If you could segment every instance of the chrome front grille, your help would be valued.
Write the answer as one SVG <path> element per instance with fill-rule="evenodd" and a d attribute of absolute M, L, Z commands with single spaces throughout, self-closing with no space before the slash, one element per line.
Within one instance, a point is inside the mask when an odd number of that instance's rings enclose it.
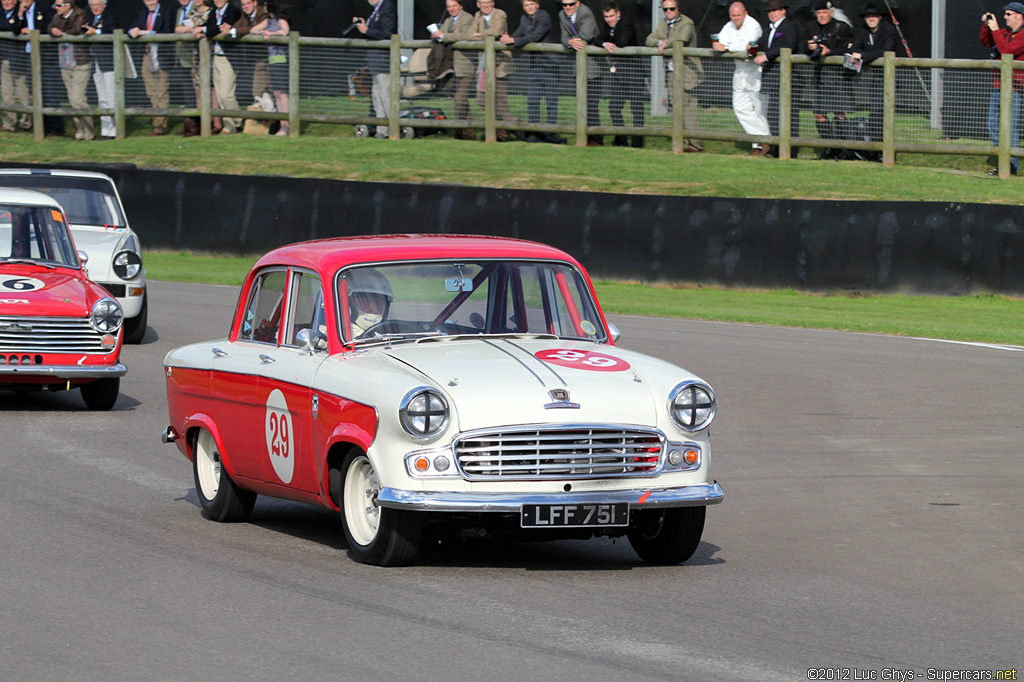
<path fill-rule="evenodd" d="M 101 344 L 102 335 L 92 327 L 87 318 L 0 316 L 0 353 L 21 352 L 76 353 L 110 353 Z"/>
<path fill-rule="evenodd" d="M 521 428 L 462 434 L 453 443 L 457 466 L 467 480 L 543 480 L 573 478 L 594 478 L 652 476 L 660 471 L 665 442 L 664 436 L 658 431 L 632 428 L 573 426 L 556 426 L 536 428 Z"/>

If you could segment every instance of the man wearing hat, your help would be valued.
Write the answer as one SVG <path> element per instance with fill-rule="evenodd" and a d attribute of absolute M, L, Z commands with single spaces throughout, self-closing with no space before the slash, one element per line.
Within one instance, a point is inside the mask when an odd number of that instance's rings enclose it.
<path fill-rule="evenodd" d="M 865 24 L 846 50 L 854 59 L 863 61 L 860 76 L 868 101 L 869 116 L 867 122 L 868 133 L 872 141 L 882 141 L 883 86 L 881 69 L 867 66 L 872 62 L 883 56 L 885 52 L 896 51 L 898 42 L 895 27 L 890 23 L 883 21 L 882 13 L 876 4 L 870 2 L 860 16 L 864 18 Z"/>
<path fill-rule="evenodd" d="M 822 139 L 842 139 L 844 125 L 837 122 L 845 122 L 848 99 L 846 84 L 843 79 L 840 66 L 824 66 L 819 61 L 815 63 L 812 84 L 815 122 L 819 135 Z M 852 30 L 849 25 L 835 19 L 832 4 L 829 0 L 816 0 L 813 6 L 815 19 L 807 25 L 807 50 L 813 59 L 819 59 L 834 55 L 841 55 L 852 40 Z M 834 150 L 826 150 L 821 158 L 831 158 L 835 156 Z M 832 120 L 828 116 L 829 112 L 833 114 Z"/>
<path fill-rule="evenodd" d="M 762 85 L 761 94 L 767 120 L 772 135 L 779 136 L 779 69 L 777 61 L 783 48 L 788 48 L 795 54 L 801 54 L 798 28 L 794 21 L 787 19 L 787 6 L 784 0 L 770 0 L 766 8 L 770 24 L 764 33 L 768 36 L 762 44 L 763 52 L 754 57 L 754 62 L 762 66 Z M 791 88 L 790 110 L 791 114 L 791 136 L 799 137 L 799 98 L 795 88 Z M 793 148 L 791 154 L 794 159 L 798 156 L 798 148 Z"/>
<path fill-rule="evenodd" d="M 1004 17 L 1007 27 L 1000 29 L 994 13 L 987 13 L 982 16 L 980 43 L 993 49 L 993 57 L 1011 53 L 1016 61 L 1024 58 L 1024 2 L 1011 2 L 1004 6 Z M 1012 109 L 1011 116 L 1011 146 L 1018 147 L 1018 135 L 1020 120 L 1022 91 L 1024 91 L 1024 71 L 1013 71 Z M 993 70 L 992 80 L 993 89 L 990 95 L 988 126 L 990 137 L 994 145 L 998 146 L 999 140 L 1000 88 L 1000 75 L 998 70 Z M 1018 159 L 1014 157 L 1011 160 L 1011 174 L 1017 174 L 1019 167 Z M 998 172 L 998 168 L 988 173 L 995 176 Z"/>

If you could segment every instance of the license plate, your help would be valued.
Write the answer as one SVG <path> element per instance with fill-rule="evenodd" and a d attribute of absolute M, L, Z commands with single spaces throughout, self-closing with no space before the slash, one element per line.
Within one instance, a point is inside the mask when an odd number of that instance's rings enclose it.
<path fill-rule="evenodd" d="M 629 503 L 605 503 L 603 504 L 531 504 L 523 505 L 521 509 L 521 528 L 597 527 L 627 526 L 629 522 Z"/>

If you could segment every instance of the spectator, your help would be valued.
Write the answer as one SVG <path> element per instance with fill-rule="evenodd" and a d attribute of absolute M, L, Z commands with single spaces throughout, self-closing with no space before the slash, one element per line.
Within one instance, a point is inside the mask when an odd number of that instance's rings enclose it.
<path fill-rule="evenodd" d="M 696 32 L 692 20 L 679 12 L 677 0 L 662 0 L 662 10 L 665 16 L 658 26 L 646 39 L 646 46 L 658 48 L 659 54 L 663 54 L 667 48 L 671 52 L 673 43 L 680 42 L 687 48 L 696 48 L 697 44 Z M 682 74 L 682 92 L 679 97 L 681 101 L 673 101 L 673 106 L 681 107 L 684 129 L 691 132 L 699 130 L 697 102 L 695 91 L 703 78 L 703 65 L 698 57 L 685 57 L 681 66 Z M 704 152 L 703 141 L 688 137 L 684 142 L 683 152 Z M 666 75 L 669 92 L 676 98 L 670 76 L 675 67 L 670 57 L 667 61 Z"/>
<path fill-rule="evenodd" d="M 460 120 L 470 119 L 469 96 L 476 83 L 476 68 L 464 50 L 454 50 L 453 65 L 456 87 L 454 98 L 454 118 Z M 464 11 L 460 0 L 446 0 L 447 16 L 440 27 L 432 34 L 433 38 L 447 44 L 471 39 L 473 35 L 473 17 Z M 476 140 L 476 134 L 474 130 L 468 127 L 454 132 L 455 139 Z"/>
<path fill-rule="evenodd" d="M 798 28 L 795 23 L 787 18 L 787 7 L 784 0 L 770 0 L 767 6 L 769 22 L 768 37 L 764 44 L 764 51 L 753 59 L 762 69 L 762 80 L 761 97 L 770 131 L 773 136 L 779 136 L 779 69 L 777 61 L 783 48 L 788 48 L 795 54 L 801 53 Z M 791 78 L 790 117 L 790 132 L 793 137 L 800 137 L 798 97 L 796 90 L 796 79 Z M 793 159 L 799 155 L 799 149 L 794 147 L 790 152 Z M 771 154 L 777 156 L 777 150 L 770 150 Z"/>
<path fill-rule="evenodd" d="M 1004 18 L 1008 27 L 1000 29 L 995 14 L 987 13 L 982 16 L 982 26 L 980 36 L 980 44 L 993 49 L 992 56 L 997 58 L 1003 54 L 1012 54 L 1015 60 L 1024 60 L 1024 2 L 1011 2 L 1004 6 Z M 1021 93 L 1024 89 L 1024 71 L 1014 71 L 1012 97 L 1010 145 L 1014 147 L 1019 146 L 1019 130 L 1021 122 Z M 993 89 L 990 95 L 988 119 L 988 131 L 993 145 L 999 146 L 1000 88 L 1000 72 L 994 69 L 992 76 Z M 1017 157 L 1011 157 L 1011 174 L 1017 175 L 1019 168 L 1019 163 Z M 998 168 L 989 171 L 989 175 L 998 175 Z"/>
<path fill-rule="evenodd" d="M 528 123 L 540 123 L 540 101 L 544 99 L 546 108 L 546 124 L 556 126 L 558 114 L 557 60 L 554 55 L 546 53 L 534 53 L 528 55 L 529 65 L 527 91 L 527 109 Z M 541 9 L 537 0 L 522 0 L 524 13 L 516 30 L 512 35 L 504 34 L 499 38 L 503 44 L 518 47 L 534 43 L 549 44 L 558 42 L 551 18 L 547 11 Z M 526 138 L 527 142 L 547 142 L 562 144 L 566 142 L 565 138 L 553 133 L 529 133 Z"/>
<path fill-rule="evenodd" d="M 890 51 L 895 52 L 897 45 L 897 34 L 894 26 L 882 20 L 882 14 L 877 5 L 869 3 L 860 15 L 866 21 L 846 51 L 856 60 L 861 61 L 861 71 L 859 77 L 864 85 L 868 99 L 869 115 L 867 121 L 867 131 L 871 141 L 881 141 L 883 129 L 883 80 L 881 70 L 866 66 Z"/>
<path fill-rule="evenodd" d="M 64 96 L 58 83 L 57 74 L 61 72 L 61 81 L 63 76 L 56 57 L 58 50 L 44 49 L 41 54 L 43 107 L 61 107 Z M 55 6 L 46 1 L 21 0 L 19 7 L 19 16 L 22 20 L 21 34 L 27 36 L 34 30 L 46 33 L 55 14 Z M 59 116 L 44 116 L 44 129 L 46 136 L 63 136 L 65 131 L 64 118 Z M 27 78 L 30 72 L 31 44 L 25 44 L 23 57 L 16 69 L 20 68 Z M 31 129 L 31 115 L 23 114 L 21 124 L 24 129 Z"/>
<path fill-rule="evenodd" d="M 369 71 L 373 78 L 371 96 L 375 117 L 386 118 L 390 116 L 390 55 L 388 50 L 370 49 L 367 59 Z M 397 32 L 397 11 L 393 0 L 367 0 L 374 8 L 368 18 L 354 17 L 356 28 L 367 40 L 387 40 Z M 389 126 L 377 126 L 376 138 L 388 138 L 390 134 Z"/>
<path fill-rule="evenodd" d="M 24 106 L 31 106 L 31 100 L 29 95 L 27 73 L 21 64 L 24 54 L 21 43 L 0 40 L 0 96 L 6 105 L 14 104 L 17 99 Z M 23 19 L 18 16 L 17 8 L 18 0 L 1 0 L 0 5 L 0 33 L 9 34 L 15 36 L 20 34 Z M 14 112 L 4 111 L 0 123 L 0 132 L 13 132 L 17 131 L 18 115 Z M 23 115 L 23 120 L 28 124 L 27 115 Z"/>
<path fill-rule="evenodd" d="M 269 82 L 275 101 L 276 111 L 286 113 L 290 111 L 288 48 L 277 44 L 268 46 Z M 283 4 L 283 0 L 267 0 L 267 19 L 252 27 L 252 32 L 261 34 L 264 38 L 288 36 L 290 29 L 286 9 Z M 282 120 L 276 135 L 287 136 L 290 132 L 289 120 Z"/>
<path fill-rule="evenodd" d="M 735 60 L 732 84 L 733 90 L 732 102 L 734 113 L 746 133 L 751 135 L 768 136 L 770 132 L 767 121 L 763 113 L 760 96 L 761 80 L 761 66 L 754 61 L 742 60 Z M 712 45 L 713 49 L 720 52 L 741 52 L 748 53 L 756 46 L 762 35 L 762 30 L 759 24 L 750 17 L 743 2 L 733 2 L 729 8 L 730 21 L 723 26 L 716 41 Z M 754 142 L 751 149 L 752 155 L 766 155 L 770 150 L 770 145 Z"/>
<path fill-rule="evenodd" d="M 636 35 L 631 22 L 621 11 L 615 2 L 608 0 L 602 7 L 604 23 L 596 42 L 608 52 L 609 56 L 605 64 L 601 68 L 602 91 L 610 98 L 609 112 L 613 125 L 619 127 L 624 125 L 622 112 L 628 99 L 632 115 L 632 124 L 635 128 L 644 126 L 644 114 L 643 75 L 639 69 L 640 59 L 614 57 L 615 49 L 635 45 Z M 626 135 L 616 135 L 613 142 L 614 146 L 627 146 L 628 142 Z M 644 136 L 634 135 L 632 139 L 632 147 L 643 147 Z"/>
<path fill-rule="evenodd" d="M 89 108 L 86 93 L 89 77 L 92 70 L 92 59 L 88 47 L 81 43 L 61 43 L 58 48 L 61 73 L 71 106 L 75 109 Z M 56 13 L 49 25 L 49 33 L 55 37 L 84 35 L 84 26 L 88 20 L 84 11 L 76 6 L 69 0 L 57 0 L 54 4 Z M 95 138 L 95 131 L 92 118 L 88 116 L 75 116 L 76 140 L 91 140 Z"/>
<path fill-rule="evenodd" d="M 494 0 L 477 0 L 478 11 L 474 16 L 471 30 L 473 39 L 481 40 L 487 36 L 492 36 L 498 39 L 507 32 L 507 15 L 503 10 L 495 9 Z M 515 121 L 509 110 L 507 95 L 507 78 L 511 71 L 511 57 L 505 50 L 495 54 L 495 116 L 500 121 Z M 485 61 L 484 53 L 480 54 L 478 68 L 478 104 L 482 109 L 485 83 L 484 75 Z M 501 142 L 508 141 L 510 135 L 508 130 L 498 129 L 496 135 L 497 140 Z"/>
<path fill-rule="evenodd" d="M 268 16 L 266 9 L 255 0 L 241 0 L 242 13 L 239 19 L 230 30 L 231 37 L 240 38 L 250 34 L 252 27 L 266 20 Z M 253 64 L 251 90 L 254 100 L 260 100 L 264 94 L 270 90 L 269 66 L 267 61 L 261 56 L 253 60 Z M 247 50 L 250 46 L 243 45 L 244 54 L 249 54 Z"/>
<path fill-rule="evenodd" d="M 599 32 L 597 22 L 592 11 L 578 0 L 561 0 L 562 10 L 559 15 L 561 42 L 564 47 L 577 51 L 582 50 L 597 39 Z M 598 106 L 599 106 L 600 96 L 597 78 L 599 74 L 599 68 L 595 60 L 592 58 L 588 60 L 587 69 L 588 92 L 587 97 L 587 126 L 600 126 Z M 603 146 L 602 136 L 590 134 L 587 139 L 587 147 Z"/>
<path fill-rule="evenodd" d="M 114 109 L 115 87 L 113 57 L 113 44 L 95 43 L 89 48 L 93 58 L 93 80 L 100 108 Z M 110 34 L 119 27 L 115 14 L 107 9 L 107 0 L 89 0 L 89 7 L 91 15 L 83 28 L 86 36 Z M 101 140 L 115 139 L 116 131 L 113 116 L 104 115 L 100 117 L 101 125 Z"/>
<path fill-rule="evenodd" d="M 235 49 L 237 45 L 225 42 L 223 39 L 212 43 L 212 82 L 219 108 L 238 110 L 239 106 L 235 96 L 237 77 L 228 54 L 236 55 Z M 214 9 L 209 13 L 205 25 L 195 27 L 195 34 L 199 37 L 204 36 L 211 40 L 230 33 L 231 28 L 241 15 L 240 9 L 226 0 L 213 0 Z M 240 132 L 242 120 L 236 117 L 214 117 L 213 134 L 222 132 L 229 134 Z"/>
<path fill-rule="evenodd" d="M 160 52 L 161 45 L 157 43 L 145 43 L 141 69 L 147 95 L 153 108 L 160 109 L 169 108 L 168 73 L 160 59 L 167 62 L 166 51 L 168 46 L 164 46 L 164 54 Z M 164 34 L 173 32 L 173 12 L 164 9 L 157 0 L 143 0 L 145 6 L 129 29 L 129 36 L 136 38 L 142 35 Z M 167 130 L 167 116 L 154 116 L 153 121 L 153 130 L 148 134 L 152 136 L 166 135 Z"/>
<path fill-rule="evenodd" d="M 822 139 L 844 139 L 846 135 L 845 125 L 848 99 L 847 87 L 840 74 L 841 66 L 824 66 L 819 61 L 815 64 L 812 84 L 815 120 L 818 133 Z M 822 59 L 834 54 L 842 54 L 852 39 L 852 31 L 849 25 L 834 18 L 832 3 L 828 0 L 817 0 L 814 5 L 815 20 L 808 24 L 808 52 L 813 59 Z M 827 148 L 819 158 L 842 158 L 842 152 Z M 830 112 L 833 116 L 832 121 L 827 117 Z"/>
<path fill-rule="evenodd" d="M 182 102 L 193 107 L 198 107 L 198 95 L 194 69 L 195 47 L 184 41 L 174 43 L 176 63 L 175 77 L 176 91 Z M 175 11 L 175 22 L 173 31 L 177 34 L 193 34 L 193 10 L 195 5 L 194 0 L 178 0 L 179 5 Z M 184 120 L 183 129 L 183 136 L 188 137 L 198 135 L 200 131 L 198 117 L 189 117 Z"/>

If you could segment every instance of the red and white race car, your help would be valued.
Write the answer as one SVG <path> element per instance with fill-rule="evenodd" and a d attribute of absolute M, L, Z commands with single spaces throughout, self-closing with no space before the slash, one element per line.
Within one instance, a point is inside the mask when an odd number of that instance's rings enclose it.
<path fill-rule="evenodd" d="M 722 501 L 722 489 L 709 475 L 709 427 L 716 413 L 715 393 L 705 382 L 674 365 L 614 346 L 617 331 L 606 323 L 585 270 L 571 256 L 552 247 L 513 239 L 443 235 L 398 235 L 321 240 L 280 247 L 260 259 L 247 277 L 227 337 L 174 349 L 164 358 L 170 422 L 163 436 L 192 461 L 197 492 L 206 515 L 217 521 L 246 520 L 259 493 L 339 509 L 349 549 L 362 562 L 391 566 L 413 561 L 424 534 L 501 535 L 537 539 L 626 536 L 643 560 L 674 564 L 690 558 L 701 540 L 706 506 Z"/>
<path fill-rule="evenodd" d="M 69 231 L 67 219 L 60 205 L 53 199 L 39 192 L 13 189 L 0 189 L 0 390 L 44 390 L 55 391 L 79 388 L 87 406 L 95 410 L 109 410 L 118 398 L 120 377 L 128 371 L 120 361 L 123 314 L 121 307 L 104 288 L 88 279 Z"/>

